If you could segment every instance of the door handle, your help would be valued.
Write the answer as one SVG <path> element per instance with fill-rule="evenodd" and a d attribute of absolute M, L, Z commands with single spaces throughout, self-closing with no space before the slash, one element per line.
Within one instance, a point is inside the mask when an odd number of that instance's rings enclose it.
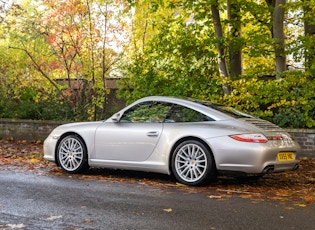
<path fill-rule="evenodd" d="M 150 131 L 152 132 L 147 132 L 147 136 L 152 137 L 156 137 L 160 134 L 159 133 L 158 131 Z"/>

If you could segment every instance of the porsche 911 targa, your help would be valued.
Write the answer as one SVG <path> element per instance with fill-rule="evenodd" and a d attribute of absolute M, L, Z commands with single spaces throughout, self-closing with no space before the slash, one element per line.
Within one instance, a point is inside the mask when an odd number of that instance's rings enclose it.
<path fill-rule="evenodd" d="M 225 106 L 203 101 L 157 96 L 153 96 L 140 99 L 120 111 L 105 121 L 73 123 L 62 125 L 54 129 L 44 142 L 44 159 L 54 162 L 64 170 L 70 173 L 77 173 L 82 172 L 90 167 L 97 167 L 154 172 L 172 175 L 181 183 L 188 185 L 200 185 L 208 182 L 221 173 L 229 173 L 237 175 L 254 175 L 261 176 L 268 173 L 288 171 L 297 169 L 300 147 L 289 134 L 274 124 Z"/>

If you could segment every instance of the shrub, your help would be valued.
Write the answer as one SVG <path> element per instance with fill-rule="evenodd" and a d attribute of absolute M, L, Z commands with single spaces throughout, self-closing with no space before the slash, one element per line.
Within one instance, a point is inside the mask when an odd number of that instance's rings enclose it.
<path fill-rule="evenodd" d="M 300 71 L 287 71 L 281 79 L 273 80 L 262 80 L 256 77 L 249 77 L 231 82 L 233 90 L 231 95 L 225 98 L 227 103 L 234 107 L 257 116 L 263 119 L 269 120 L 277 124 L 282 127 L 311 128 L 315 126 L 314 117 L 315 119 L 315 82 L 314 78 L 308 76 Z"/>

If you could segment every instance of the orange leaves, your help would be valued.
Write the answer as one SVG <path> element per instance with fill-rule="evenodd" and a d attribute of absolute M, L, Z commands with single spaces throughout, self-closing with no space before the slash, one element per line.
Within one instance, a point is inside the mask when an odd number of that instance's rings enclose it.
<path fill-rule="evenodd" d="M 46 15 L 51 16 L 62 15 L 66 15 L 66 14 L 70 15 L 74 15 L 78 13 L 83 13 L 87 11 L 87 8 L 85 3 L 80 0 L 75 0 L 57 1 L 45 0 L 44 3 L 47 6 L 51 9 L 53 9 L 54 10 L 47 11 Z"/>
<path fill-rule="evenodd" d="M 52 71 L 60 68 L 60 63 L 56 60 L 54 60 L 50 62 L 49 67 L 50 71 Z"/>
<path fill-rule="evenodd" d="M 50 44 L 55 44 L 56 40 L 56 34 L 51 34 L 53 33 L 49 34 L 48 39 L 47 37 L 47 42 Z"/>
<path fill-rule="evenodd" d="M 0 140 L 0 163 L 1 169 L 12 170 L 33 170 L 47 168 L 48 162 L 43 159 L 42 154 L 42 144 L 39 142 L 15 141 L 8 141 Z"/>
<path fill-rule="evenodd" d="M 84 29 L 84 23 L 86 23 L 87 8 L 86 4 L 79 0 L 73 0 L 69 1 L 56 1 L 56 4 L 49 1 L 44 2 L 48 8 L 45 13 L 42 19 L 43 24 L 46 26 L 48 36 L 47 41 L 61 57 L 65 58 L 73 58 L 78 51 L 85 38 Z"/>

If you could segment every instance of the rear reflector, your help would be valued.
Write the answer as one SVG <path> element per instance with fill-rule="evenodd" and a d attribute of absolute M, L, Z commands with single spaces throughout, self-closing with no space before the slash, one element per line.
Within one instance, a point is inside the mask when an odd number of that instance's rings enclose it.
<path fill-rule="evenodd" d="M 246 142 L 259 143 L 264 143 L 268 142 L 268 139 L 262 134 L 240 134 L 242 135 L 237 135 L 229 136 L 232 138 L 238 141 Z"/>

